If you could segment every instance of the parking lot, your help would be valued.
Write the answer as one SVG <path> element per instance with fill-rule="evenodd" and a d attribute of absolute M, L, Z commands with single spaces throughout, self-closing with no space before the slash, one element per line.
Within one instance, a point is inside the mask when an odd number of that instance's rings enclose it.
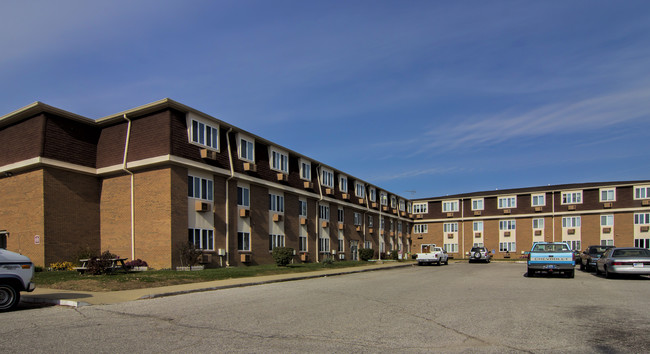
<path fill-rule="evenodd" d="M 83 307 L 76 309 L 60 307 L 34 308 L 1 315 L 3 319 L 1 352 L 125 351 L 160 352 L 214 351 L 225 352 L 432 352 L 650 352 L 650 314 L 647 310 L 650 281 L 647 277 L 611 280 L 578 270 L 574 279 L 551 277 L 526 278 L 526 264 L 495 262 L 488 264 L 451 263 L 447 266 L 412 267 L 191 294 L 112 305 Z"/>

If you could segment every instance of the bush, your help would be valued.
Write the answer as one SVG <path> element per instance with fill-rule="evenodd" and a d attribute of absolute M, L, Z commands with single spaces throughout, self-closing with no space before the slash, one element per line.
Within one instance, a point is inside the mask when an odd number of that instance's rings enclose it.
<path fill-rule="evenodd" d="M 324 258 L 322 262 L 323 266 L 327 266 L 332 264 L 334 263 L 334 259 L 332 257 L 328 256 Z"/>
<path fill-rule="evenodd" d="M 389 258 L 392 260 L 397 260 L 399 259 L 399 255 L 397 250 L 392 250 L 390 253 Z"/>
<path fill-rule="evenodd" d="M 272 256 L 275 261 L 277 266 L 287 266 L 293 259 L 294 249 L 289 247 L 275 247 L 272 252 Z"/>
<path fill-rule="evenodd" d="M 180 258 L 181 266 L 188 266 L 190 267 L 198 265 L 203 252 L 200 248 L 198 248 L 192 243 L 186 242 L 188 243 L 181 243 L 177 245 L 177 250 L 178 248 Z"/>
<path fill-rule="evenodd" d="M 74 270 L 74 266 L 73 263 L 66 261 L 63 262 L 51 263 L 49 268 L 53 271 L 65 271 Z"/>
<path fill-rule="evenodd" d="M 363 248 L 359 249 L 359 256 L 360 260 L 365 261 L 367 261 L 373 258 L 374 254 L 374 250 L 370 248 Z"/>
<path fill-rule="evenodd" d="M 140 259 L 129 261 L 124 263 L 127 268 L 140 267 L 148 267 L 148 266 L 147 262 Z"/>
<path fill-rule="evenodd" d="M 104 274 L 108 273 L 110 267 L 111 267 L 112 263 L 111 259 L 116 258 L 120 258 L 116 255 L 111 253 L 107 250 L 98 257 L 93 257 L 88 261 L 86 273 L 94 275 Z"/>

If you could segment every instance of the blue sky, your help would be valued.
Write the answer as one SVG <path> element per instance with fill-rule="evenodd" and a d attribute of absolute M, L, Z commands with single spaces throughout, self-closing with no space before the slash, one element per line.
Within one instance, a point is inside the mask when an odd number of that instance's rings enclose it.
<path fill-rule="evenodd" d="M 650 179 L 650 2 L 646 1 L 248 1 L 56 1 L 0 0 L 0 116 L 37 100 L 94 119 L 168 97 L 406 197 L 421 198 L 468 192 L 568 183 Z"/>

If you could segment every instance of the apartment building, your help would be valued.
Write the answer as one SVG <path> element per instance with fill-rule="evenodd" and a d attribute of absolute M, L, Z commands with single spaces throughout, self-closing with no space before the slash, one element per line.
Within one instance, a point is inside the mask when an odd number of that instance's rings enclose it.
<path fill-rule="evenodd" d="M 170 99 L 164 100 L 95 120 L 37 102 L 0 117 L 0 194 L 0 240 L 7 248 L 28 255 L 38 266 L 71 259 L 85 249 L 109 250 L 122 257 L 146 260 L 153 268 L 170 268 L 180 264 L 179 246 L 189 241 L 203 250 L 202 263 L 212 267 L 272 263 L 271 250 L 280 245 L 296 249 L 296 261 L 309 262 L 330 258 L 356 260 L 359 248 L 373 248 L 381 258 L 394 249 L 403 257 L 410 253 L 413 219 L 410 201 L 389 191 Z"/>
<path fill-rule="evenodd" d="M 412 251 L 417 253 L 423 244 L 440 244 L 454 258 L 462 258 L 473 246 L 485 246 L 498 258 L 523 258 L 523 252 L 530 250 L 533 242 L 566 241 L 575 249 L 580 250 L 595 244 L 623 246 L 650 247 L 650 180 L 639 181 L 573 184 L 479 192 L 432 198 L 412 200 L 414 219 Z"/>

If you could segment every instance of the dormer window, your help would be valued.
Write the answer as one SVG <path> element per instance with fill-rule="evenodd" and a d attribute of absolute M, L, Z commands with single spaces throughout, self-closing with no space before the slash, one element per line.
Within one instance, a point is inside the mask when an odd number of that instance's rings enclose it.
<path fill-rule="evenodd" d="M 238 151 L 238 155 L 240 159 L 253 163 L 255 163 L 254 145 L 255 143 L 254 139 L 248 137 L 242 134 L 238 134 L 238 146 L 237 144 Z"/>
<path fill-rule="evenodd" d="M 311 165 L 310 161 L 301 158 L 300 161 L 300 175 L 301 179 L 308 181 L 311 181 Z"/>
<path fill-rule="evenodd" d="M 334 186 L 334 176 L 333 171 L 324 168 L 322 169 L 321 170 L 321 181 L 322 185 L 331 188 L 335 187 Z"/>
<path fill-rule="evenodd" d="M 271 169 L 280 172 L 287 174 L 289 173 L 288 166 L 288 155 L 287 153 L 276 148 L 272 147 L 270 151 L 270 165 Z"/>
<path fill-rule="evenodd" d="M 339 176 L 339 190 L 344 193 L 347 193 L 348 189 L 348 180 L 346 176 L 341 176 L 343 175 Z"/>
<path fill-rule="evenodd" d="M 211 122 L 209 123 L 196 117 L 192 117 L 190 120 L 190 142 L 219 151 L 219 125 Z"/>

